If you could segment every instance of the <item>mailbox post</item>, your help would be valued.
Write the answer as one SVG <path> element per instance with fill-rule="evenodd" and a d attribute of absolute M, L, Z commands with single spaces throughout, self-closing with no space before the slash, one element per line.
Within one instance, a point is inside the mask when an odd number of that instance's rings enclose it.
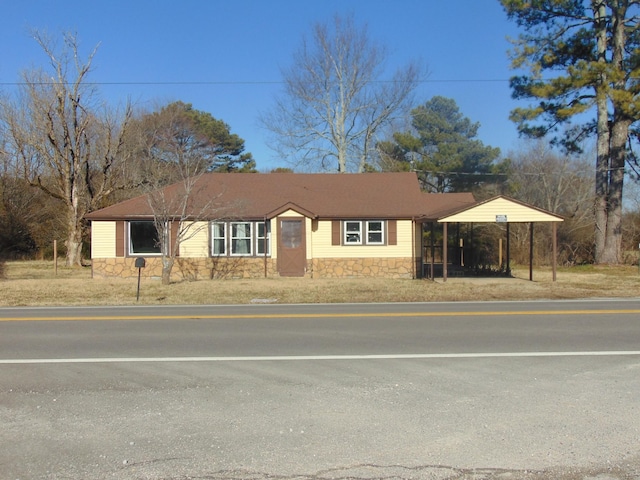
<path fill-rule="evenodd" d="M 139 299 L 140 287 L 141 272 L 141 269 L 145 267 L 145 259 L 142 257 L 138 257 L 135 261 L 135 267 L 138 268 L 138 275 L 137 290 L 136 301 L 140 300 Z"/>

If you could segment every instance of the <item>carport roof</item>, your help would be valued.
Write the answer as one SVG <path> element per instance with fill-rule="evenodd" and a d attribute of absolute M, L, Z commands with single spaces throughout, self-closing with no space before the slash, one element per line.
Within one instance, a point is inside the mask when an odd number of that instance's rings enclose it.
<path fill-rule="evenodd" d="M 542 222 L 560 222 L 564 221 L 563 217 L 548 211 L 505 196 L 500 195 L 474 204 L 465 206 L 456 211 L 449 212 L 441 216 L 436 220 L 440 223 L 519 223 Z"/>

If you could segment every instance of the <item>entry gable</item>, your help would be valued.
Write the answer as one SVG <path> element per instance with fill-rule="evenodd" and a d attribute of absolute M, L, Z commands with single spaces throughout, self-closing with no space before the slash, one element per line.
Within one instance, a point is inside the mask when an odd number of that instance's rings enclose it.
<path fill-rule="evenodd" d="M 282 214 L 290 210 L 308 218 L 316 219 L 318 216 L 312 212 L 299 206 L 292 202 L 287 202 L 287 203 L 266 214 L 266 218 L 270 219 Z"/>
<path fill-rule="evenodd" d="M 561 222 L 564 220 L 561 216 L 514 199 L 502 196 L 498 196 L 488 200 L 466 207 L 463 209 L 438 219 L 438 223 L 518 223 L 541 222 Z"/>

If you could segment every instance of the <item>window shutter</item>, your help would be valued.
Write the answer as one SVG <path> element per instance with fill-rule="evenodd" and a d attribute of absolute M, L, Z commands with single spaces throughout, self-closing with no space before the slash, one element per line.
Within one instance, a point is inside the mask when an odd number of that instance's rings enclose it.
<path fill-rule="evenodd" d="M 397 221 L 395 220 L 388 220 L 387 224 L 388 238 L 388 244 L 391 245 L 397 245 Z"/>
<path fill-rule="evenodd" d="M 341 245 L 341 222 L 338 220 L 333 220 L 332 223 L 332 245 Z"/>
<path fill-rule="evenodd" d="M 117 221 L 116 224 L 116 246 L 115 244 L 116 257 L 125 257 L 125 221 Z"/>

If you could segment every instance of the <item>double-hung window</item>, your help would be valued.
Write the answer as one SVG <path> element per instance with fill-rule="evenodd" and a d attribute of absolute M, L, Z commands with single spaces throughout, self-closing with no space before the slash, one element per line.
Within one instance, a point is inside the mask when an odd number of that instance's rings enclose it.
<path fill-rule="evenodd" d="M 366 221 L 366 239 L 367 244 L 372 245 L 380 245 L 384 244 L 384 221 Z"/>
<path fill-rule="evenodd" d="M 226 239 L 227 225 L 223 222 L 214 222 L 212 225 L 212 254 L 215 256 L 223 256 L 227 254 Z"/>
<path fill-rule="evenodd" d="M 362 245 L 362 222 L 358 221 L 344 221 L 344 243 L 354 245 Z"/>
<path fill-rule="evenodd" d="M 211 252 L 213 256 L 262 256 L 270 254 L 270 240 L 268 223 L 262 222 L 233 221 L 229 222 L 213 222 L 211 225 Z"/>
<path fill-rule="evenodd" d="M 231 248 L 230 255 L 252 255 L 252 222 L 231 222 L 230 226 L 231 228 Z"/>
<path fill-rule="evenodd" d="M 269 247 L 269 236 L 268 227 L 267 223 L 263 222 L 256 222 L 256 254 L 264 256 L 270 254 Z"/>
<path fill-rule="evenodd" d="M 379 220 L 358 221 L 348 220 L 343 222 L 343 243 L 346 245 L 384 245 L 385 239 L 384 226 L 386 222 Z"/>

